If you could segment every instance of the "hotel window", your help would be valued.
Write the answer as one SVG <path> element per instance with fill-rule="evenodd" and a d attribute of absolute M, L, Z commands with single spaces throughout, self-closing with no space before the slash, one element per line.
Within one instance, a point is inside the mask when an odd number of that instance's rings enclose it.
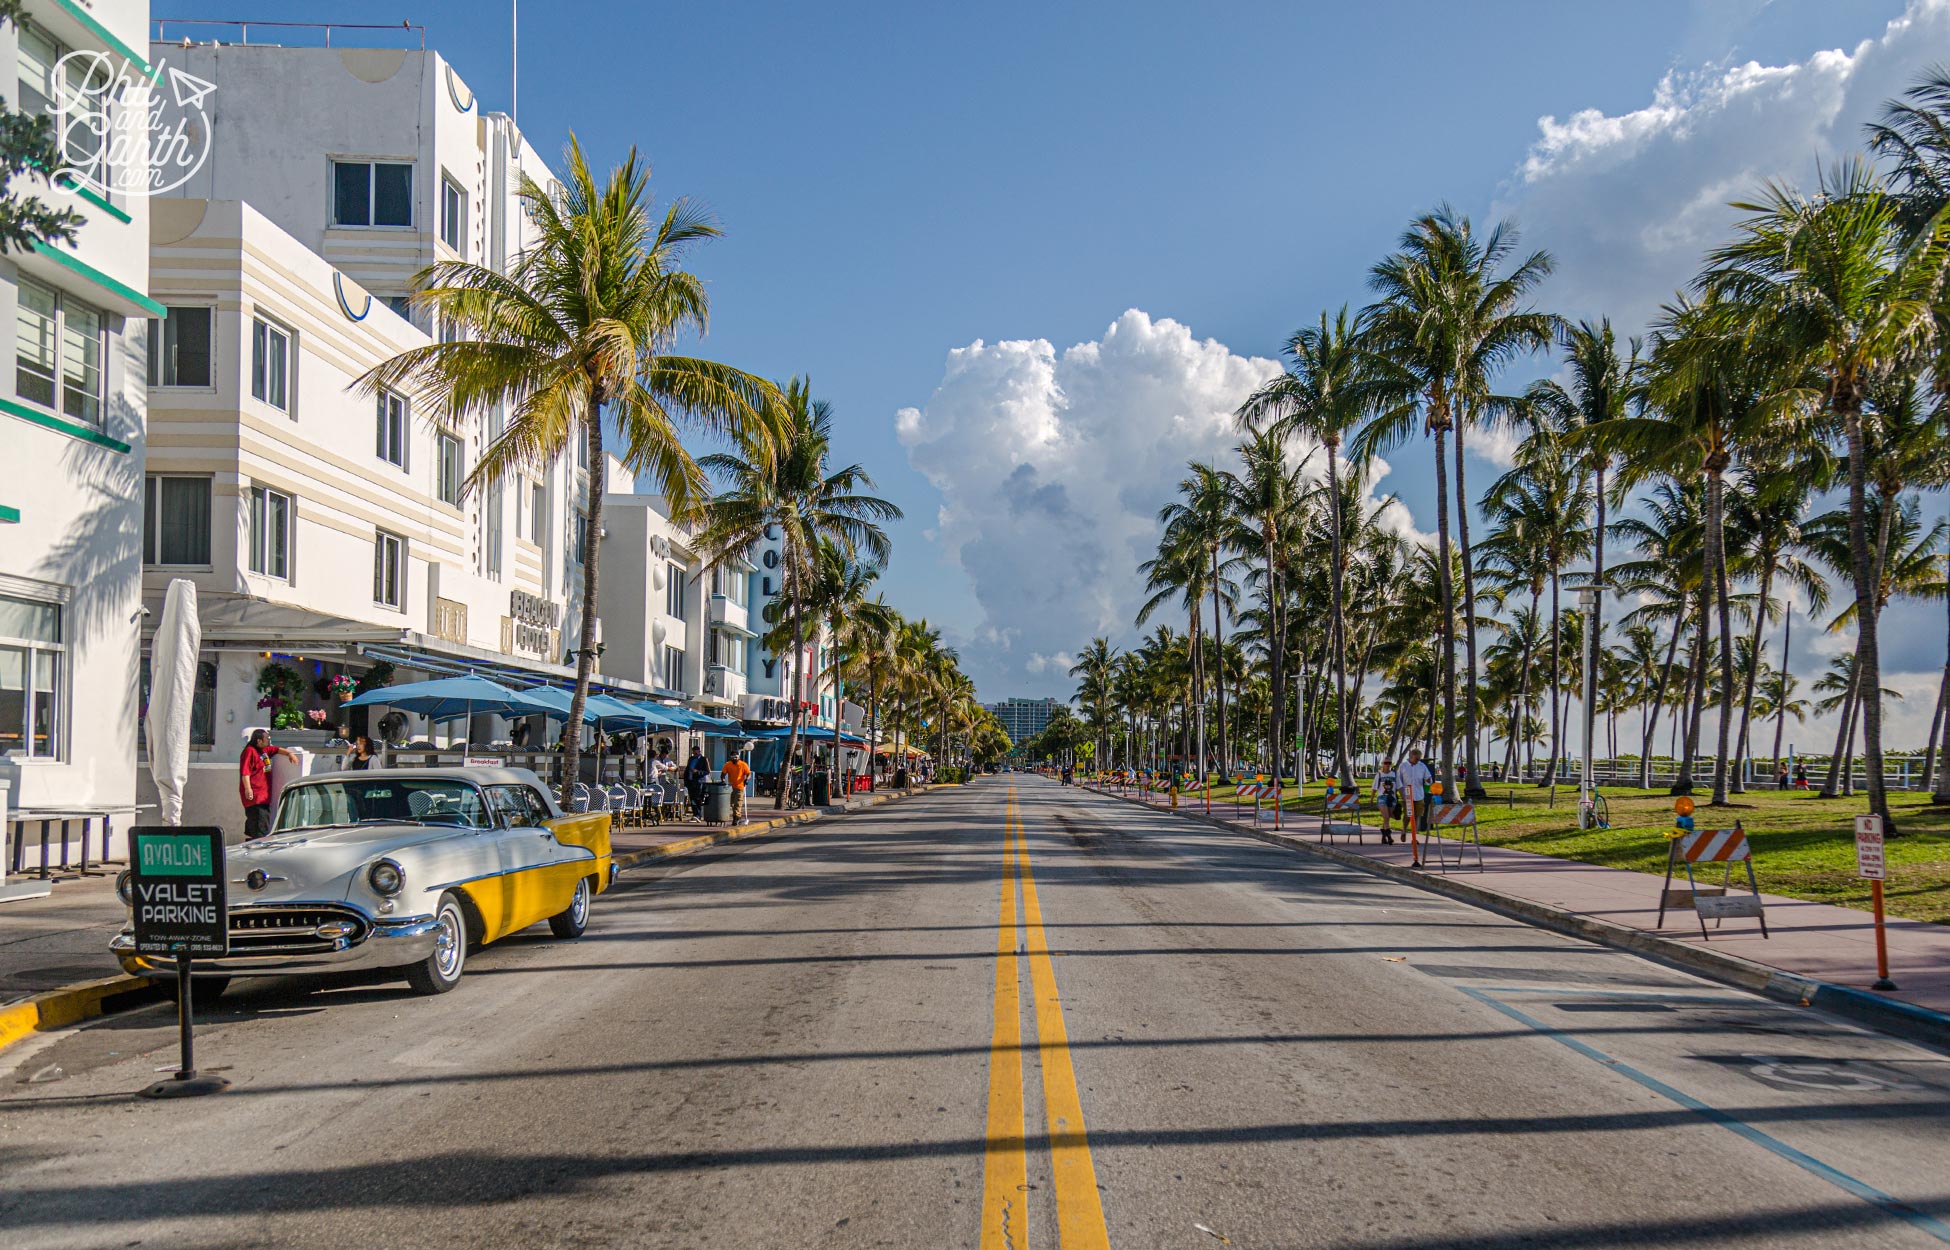
<path fill-rule="evenodd" d="M 400 609 L 404 608 L 405 539 L 383 531 L 377 531 L 375 540 L 374 601 L 380 605 Z"/>
<path fill-rule="evenodd" d="M 380 391 L 376 398 L 377 434 L 377 454 L 380 459 L 405 470 L 408 462 L 406 401 L 403 397 L 390 392 Z"/>
<path fill-rule="evenodd" d="M 253 320 L 251 392 L 252 396 L 281 411 L 289 412 L 290 335 L 288 331 L 259 317 Z"/>
<path fill-rule="evenodd" d="M 463 445 L 460 439 L 451 433 L 443 431 L 436 435 L 437 463 L 437 495 L 442 502 L 459 507 L 464 477 Z"/>
<path fill-rule="evenodd" d="M 667 566 L 666 599 L 666 611 L 669 616 L 680 618 L 684 617 L 686 576 L 683 566 L 671 561 Z"/>
<path fill-rule="evenodd" d="M 143 562 L 150 565 L 199 567 L 211 564 L 211 478 L 151 474 L 145 478 L 145 516 Z"/>
<path fill-rule="evenodd" d="M 249 568 L 251 572 L 282 580 L 289 580 L 289 567 L 292 503 L 290 495 L 263 487 L 253 487 L 250 494 L 249 531 Z"/>
<path fill-rule="evenodd" d="M 664 662 L 663 671 L 663 689 L 680 692 L 684 690 L 683 679 L 684 653 L 681 649 L 666 646 L 663 655 Z"/>
<path fill-rule="evenodd" d="M 542 483 L 532 483 L 528 538 L 538 546 L 545 546 L 546 532 L 547 502 L 546 486 Z"/>
<path fill-rule="evenodd" d="M 59 604 L 0 594 L 0 755 L 61 759 L 60 709 L 65 666 L 65 648 L 62 643 L 62 609 Z"/>
<path fill-rule="evenodd" d="M 53 118 L 55 141 L 64 163 L 83 172 L 98 186 L 112 185 L 110 171 L 102 161 L 102 139 L 113 130 L 91 115 L 96 106 L 84 102 L 107 100 L 110 96 L 105 90 L 112 75 L 106 56 L 80 56 L 62 66 L 61 61 L 71 50 L 37 27 L 23 22 L 19 27 L 17 60 L 22 111 Z M 57 77 L 66 76 L 65 90 Z"/>
<path fill-rule="evenodd" d="M 575 514 L 574 561 L 579 564 L 586 561 L 589 535 L 589 520 L 586 512 L 579 507 Z"/>
<path fill-rule="evenodd" d="M 153 387 L 207 387 L 212 384 L 211 365 L 212 310 L 208 307 L 170 307 L 166 319 L 152 324 L 148 339 L 148 384 Z"/>
<path fill-rule="evenodd" d="M 441 239 L 450 249 L 465 257 L 466 196 L 459 186 L 449 178 L 442 177 L 440 235 Z"/>
<path fill-rule="evenodd" d="M 95 426 L 102 422 L 104 317 L 100 312 L 74 298 L 23 278 L 18 283 L 16 391 L 21 397 Z"/>
<path fill-rule="evenodd" d="M 334 224 L 340 226 L 412 226 L 412 165 L 408 163 L 334 160 L 333 165 Z"/>

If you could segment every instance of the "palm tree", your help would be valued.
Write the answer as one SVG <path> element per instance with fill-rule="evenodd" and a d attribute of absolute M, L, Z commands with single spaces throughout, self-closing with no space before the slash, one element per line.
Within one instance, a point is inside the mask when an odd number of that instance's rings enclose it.
<path fill-rule="evenodd" d="M 1081 679 L 1078 698 L 1083 707 L 1090 712 L 1098 731 L 1099 760 L 1108 758 L 1108 746 L 1105 734 L 1110 718 L 1113 679 L 1119 656 L 1106 637 L 1097 637 L 1085 648 L 1069 670 L 1069 675 Z"/>
<path fill-rule="evenodd" d="M 624 466 L 652 480 L 678 513 L 692 505 L 707 487 L 702 472 L 680 441 L 680 425 L 739 441 L 765 456 L 772 447 L 767 412 L 778 399 L 772 385 L 730 366 L 670 351 L 684 335 L 706 330 L 709 304 L 703 281 L 681 266 L 689 248 L 720 234 L 711 220 L 680 199 L 653 222 L 646 200 L 648 173 L 633 150 L 600 187 L 573 135 L 565 154 L 566 177 L 553 195 L 524 175 L 518 192 L 535 238 L 506 274 L 468 261 L 440 261 L 418 275 L 412 302 L 466 337 L 404 351 L 363 374 L 355 385 L 370 395 L 392 387 L 412 390 L 431 421 L 470 419 L 505 410 L 506 426 L 485 448 L 463 486 L 469 492 L 552 462 L 580 437 L 588 455 L 587 516 L 582 551 L 582 606 L 574 691 L 564 734 L 563 796 L 579 780 L 581 720 L 594 660 L 602 502 L 606 483 L 605 425 L 618 431 Z"/>
<path fill-rule="evenodd" d="M 1189 475 L 1178 483 L 1179 500 L 1166 505 L 1158 515 L 1168 534 L 1177 531 L 1180 541 L 1198 544 L 1205 552 L 1209 575 L 1206 583 L 1212 598 L 1212 635 L 1216 650 L 1223 655 L 1225 644 L 1223 612 L 1235 605 L 1237 590 L 1231 579 L 1242 563 L 1228 545 L 1232 523 L 1226 476 L 1208 463 L 1192 462 L 1188 467 Z M 1214 682 L 1217 698 L 1218 750 L 1220 769 L 1230 775 L 1231 761 L 1224 665 L 1214 666 Z"/>
<path fill-rule="evenodd" d="M 1644 389 L 1647 402 L 1639 415 L 1616 418 L 1601 426 L 1598 438 L 1625 457 L 1620 484 L 1626 488 L 1655 475 L 1704 479 L 1705 596 L 1716 606 L 1721 689 L 1733 690 L 1731 594 L 1725 543 L 1725 477 L 1737 454 L 1764 442 L 1788 443 L 1808 428 L 1805 410 L 1796 402 L 1798 391 L 1775 387 L 1780 365 L 1745 339 L 1737 313 L 1710 301 L 1667 306 L 1655 334 Z M 1722 700 L 1711 803 L 1727 803 L 1732 727 L 1732 698 Z"/>
<path fill-rule="evenodd" d="M 1765 673 L 1758 684 L 1759 702 L 1757 706 L 1764 718 L 1771 715 L 1775 719 L 1776 730 L 1772 755 L 1773 769 L 1778 774 L 1781 764 L 1781 750 L 1785 718 L 1791 715 L 1800 723 L 1804 723 L 1809 706 L 1807 701 L 1795 695 L 1800 681 L 1784 668 L 1764 664 Z"/>
<path fill-rule="evenodd" d="M 1548 253 L 1537 250 L 1499 272 L 1511 260 L 1520 236 L 1507 221 L 1479 240 L 1469 222 L 1445 206 L 1416 220 L 1402 236 L 1398 251 L 1372 268 L 1369 282 L 1379 299 L 1362 312 L 1362 338 L 1379 386 L 1396 397 L 1363 429 L 1354 446 L 1363 458 L 1398 446 L 1412 434 L 1417 414 L 1435 442 L 1438 588 L 1441 600 L 1442 764 L 1447 792 L 1454 793 L 1456 637 L 1451 576 L 1449 490 L 1443 452 L 1449 432 L 1456 432 L 1458 529 L 1462 545 L 1467 657 L 1464 741 L 1472 795 L 1482 794 L 1474 753 L 1476 692 L 1474 583 L 1462 476 L 1464 427 L 1471 421 L 1506 421 L 1514 405 L 1490 392 L 1491 377 L 1514 357 L 1549 348 L 1558 320 L 1523 305 L 1555 265 Z"/>
<path fill-rule="evenodd" d="M 1339 472 L 1339 453 L 1343 443 L 1373 411 L 1381 397 L 1371 375 L 1367 355 L 1358 342 L 1345 304 L 1331 323 L 1323 311 L 1317 325 L 1297 331 L 1285 345 L 1290 368 L 1255 392 L 1239 410 L 1239 419 L 1253 429 L 1267 422 L 1270 430 L 1285 437 L 1297 433 L 1316 439 L 1327 451 L 1328 526 L 1330 537 L 1330 604 L 1329 631 L 1337 717 L 1334 750 L 1336 776 L 1347 780 L 1352 774 L 1351 719 L 1348 715 L 1347 622 L 1344 594 L 1347 565 Z"/>
<path fill-rule="evenodd" d="M 867 493 L 874 485 L 871 475 L 859 463 L 828 471 L 833 416 L 827 402 L 812 399 L 809 380 L 796 377 L 785 386 L 769 441 L 739 438 L 737 451 L 708 456 L 698 463 L 723 482 L 721 491 L 688 513 L 703 523 L 696 542 L 713 562 L 748 549 L 775 526 L 782 541 L 782 613 L 792 626 L 793 692 L 787 746 L 780 768 L 775 808 L 784 808 L 790 770 L 797 748 L 804 700 L 805 634 L 816 572 L 815 561 L 822 540 L 830 541 L 850 559 L 884 564 L 891 548 L 881 522 L 901 519 L 902 511 L 889 501 Z"/>
<path fill-rule="evenodd" d="M 1231 545 L 1261 561 L 1260 586 L 1266 611 L 1263 623 L 1263 642 L 1268 658 L 1271 689 L 1268 740 L 1274 777 L 1282 775 L 1284 763 L 1284 646 L 1283 575 L 1290 556 L 1288 541 L 1296 526 L 1301 491 L 1299 466 L 1288 466 L 1284 438 L 1262 430 L 1237 449 L 1243 462 L 1240 473 L 1226 472 L 1224 476 L 1230 513 L 1235 522 Z"/>
<path fill-rule="evenodd" d="M 1609 424 L 1630 414 L 1639 343 L 1631 339 L 1628 357 L 1621 357 L 1609 319 L 1582 321 L 1563 330 L 1558 341 L 1569 376 L 1569 386 L 1550 379 L 1535 383 L 1526 393 L 1526 403 L 1554 429 L 1565 432 L 1589 430 L 1595 432 L 1583 446 L 1586 469 L 1594 478 L 1593 498 L 1596 514 L 1592 537 L 1593 569 L 1592 585 L 1597 597 L 1596 625 L 1589 632 L 1588 645 L 1594 673 L 1603 658 L 1603 593 L 1605 589 L 1606 479 L 1613 457 L 1602 435 Z M 1584 709 L 1583 737 L 1588 741 L 1593 731 L 1593 708 Z"/>
<path fill-rule="evenodd" d="M 1589 550 L 1592 536 L 1587 524 L 1591 502 L 1590 485 L 1581 457 L 1564 453 L 1562 435 L 1546 419 L 1523 445 L 1517 465 L 1493 484 L 1481 503 L 1485 522 L 1495 528 L 1484 552 L 1506 577 L 1528 581 L 1533 597 L 1546 579 L 1550 588 L 1550 715 L 1551 753 L 1541 785 L 1553 783 L 1564 752 L 1564 719 L 1560 695 L 1563 682 L 1560 587 L 1562 569 Z"/>
<path fill-rule="evenodd" d="M 1657 483 L 1642 505 L 1645 515 L 1626 517 L 1613 524 L 1613 532 L 1637 548 L 1641 558 L 1622 563 L 1614 570 L 1622 592 L 1635 593 L 1645 602 L 1625 617 L 1627 628 L 1670 620 L 1673 629 L 1650 697 L 1650 714 L 1643 728 L 1640 786 L 1649 788 L 1652 750 L 1660 712 L 1667 702 L 1666 694 L 1675 671 L 1674 660 L 1703 577 L 1703 526 L 1698 489 L 1669 480 Z M 1689 733 L 1675 793 L 1686 793 L 1690 788 L 1693 734 Z"/>
<path fill-rule="evenodd" d="M 867 595 L 882 571 L 878 566 L 861 563 L 829 537 L 821 536 L 814 558 L 814 565 L 806 596 L 807 606 L 824 626 L 832 642 L 826 677 L 834 692 L 835 710 L 832 739 L 834 780 L 840 794 L 845 794 L 842 743 L 844 684 L 852 669 L 855 657 L 852 647 L 860 614 L 868 608 Z M 786 638 L 767 639 L 766 646 L 776 654 Z"/>
<path fill-rule="evenodd" d="M 1863 410 L 1877 372 L 1929 350 L 1936 331 L 1934 306 L 1950 263 L 1950 220 L 1939 217 L 1920 243 L 1912 243 L 1903 229 L 1900 203 L 1865 161 L 1850 158 L 1825 176 L 1813 197 L 1773 183 L 1758 200 L 1734 205 L 1750 215 L 1739 224 L 1737 239 L 1715 251 L 1698 287 L 1745 312 L 1748 345 L 1757 351 L 1777 351 L 1813 371 L 1822 412 L 1841 426 L 1847 448 L 1850 572 L 1859 606 L 1857 653 L 1862 685 L 1871 695 L 1862 701 L 1864 750 L 1870 807 L 1893 830 L 1882 774 L 1883 757 L 1879 645 L 1872 546 L 1866 526 L 1869 475 Z"/>

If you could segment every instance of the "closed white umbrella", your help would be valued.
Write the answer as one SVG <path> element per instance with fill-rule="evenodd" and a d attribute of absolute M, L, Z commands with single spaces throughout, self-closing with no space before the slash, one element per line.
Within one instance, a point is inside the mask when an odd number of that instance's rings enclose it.
<path fill-rule="evenodd" d="M 169 826 L 180 826 L 188 772 L 192 709 L 200 650 L 201 630 L 194 583 L 184 578 L 169 583 L 162 614 L 151 647 L 150 692 L 145 725 L 150 770 L 158 790 L 161 822 Z"/>

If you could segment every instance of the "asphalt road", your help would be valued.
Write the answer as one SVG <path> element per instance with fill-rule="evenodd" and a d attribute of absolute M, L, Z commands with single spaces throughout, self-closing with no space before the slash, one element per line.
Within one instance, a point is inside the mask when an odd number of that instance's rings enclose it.
<path fill-rule="evenodd" d="M 235 989 L 199 1033 L 200 1066 L 224 1070 L 235 1088 L 211 1098 L 154 1103 L 129 1096 L 173 1064 L 172 1018 L 156 1007 L 6 1053 L 0 1083 L 0 1246 L 27 1247 L 904 1247 L 1093 1247 L 1940 1246 L 1950 1240 L 1950 1063 L 1941 1055 L 1279 848 L 1027 777 L 1000 777 L 625 876 L 578 943 L 555 942 L 543 928 L 477 954 L 455 993 L 423 1000 L 392 984 Z"/>

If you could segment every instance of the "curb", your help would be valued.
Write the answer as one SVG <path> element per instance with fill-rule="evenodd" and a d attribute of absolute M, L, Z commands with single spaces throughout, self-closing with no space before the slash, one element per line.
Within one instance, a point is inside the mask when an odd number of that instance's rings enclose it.
<path fill-rule="evenodd" d="M 61 987 L 0 1007 L 0 1051 L 35 1033 L 61 1028 L 104 1014 L 114 1006 L 134 1005 L 120 1002 L 124 998 L 153 997 L 157 995 L 148 979 L 124 974 Z"/>
<path fill-rule="evenodd" d="M 1641 956 L 1782 1002 L 1816 1007 L 1870 1028 L 1939 1047 L 1950 1047 L 1950 1015 L 1849 987 L 1795 974 L 1739 957 L 1500 892 L 1451 877 L 1372 860 L 1334 846 L 1304 840 L 1289 834 L 1248 828 L 1201 813 L 1157 807 L 1146 802 L 1103 791 L 1089 792 L 1212 826 L 1428 890 L 1530 924 Z"/>
<path fill-rule="evenodd" d="M 157 994 L 148 978 L 118 975 L 56 988 L 22 1000 L 0 1006 L 0 1053 L 32 1034 L 66 1027 L 137 1003 L 129 1000 L 154 998 Z M 788 815 L 699 836 L 653 848 L 616 854 L 613 858 L 618 872 L 644 863 L 675 856 L 731 841 L 758 836 L 788 826 L 846 815 L 858 809 L 803 809 Z M 864 807 L 873 807 L 908 795 L 884 791 L 869 797 Z M 915 795 L 937 787 L 915 787 Z"/>

